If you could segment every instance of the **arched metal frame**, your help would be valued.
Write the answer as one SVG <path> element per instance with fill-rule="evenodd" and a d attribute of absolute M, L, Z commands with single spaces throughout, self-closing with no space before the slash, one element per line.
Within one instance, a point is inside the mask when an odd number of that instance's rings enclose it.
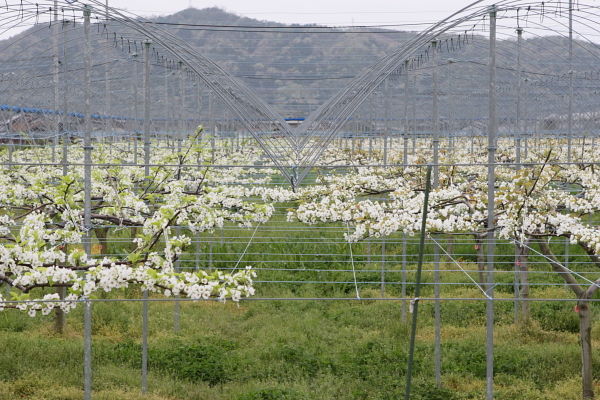
<path fill-rule="evenodd" d="M 99 1 L 91 0 L 92 12 L 99 24 L 104 20 L 103 32 L 96 33 L 100 39 L 105 33 L 107 43 L 111 40 L 110 34 L 129 37 L 134 42 L 150 41 L 154 52 L 164 54 L 194 79 L 200 81 L 231 110 L 238 123 L 247 129 L 294 187 L 299 185 L 335 137 L 385 82 L 405 74 L 427 74 L 424 62 L 415 62 L 432 51 L 426 47 L 434 40 L 461 32 L 473 31 L 476 26 L 482 26 L 484 31 L 489 4 L 483 0 L 476 1 L 420 33 L 369 67 L 344 88 L 309 115 L 303 123 L 292 129 L 279 114 L 242 81 L 233 76 L 182 39 L 158 25 L 127 12 L 107 7 Z M 505 0 L 496 3 L 500 22 L 509 21 L 501 30 L 513 30 L 523 24 L 527 25 L 526 32 L 533 37 L 549 32 L 566 37 L 565 30 L 573 32 L 566 20 L 565 4 L 544 3 L 519 0 Z M 29 24 L 40 25 L 39 29 L 29 33 L 33 38 L 49 25 L 61 23 L 57 18 L 59 7 L 62 17 L 73 15 L 72 22 L 83 12 L 84 3 L 47 0 L 39 3 L 28 1 L 7 6 L 0 20 L 0 27 L 7 33 L 13 28 Z M 550 85 L 529 79 L 524 82 L 517 82 L 516 70 L 512 72 L 513 86 L 523 84 L 523 90 L 541 97 L 545 94 L 555 96 L 558 101 L 545 107 L 548 111 L 554 109 L 555 121 L 561 122 L 561 104 L 568 107 L 571 115 L 581 99 L 572 93 L 573 79 L 578 80 L 578 71 L 566 76 L 572 69 L 572 56 L 567 60 L 559 49 L 544 53 L 529 49 L 536 60 L 557 66 L 566 77 L 560 84 Z M 589 6 L 579 3 L 576 10 L 570 10 L 582 28 L 591 32 L 600 32 L 597 23 L 597 6 Z M 17 76 L 5 76 L 11 91 L 22 89 L 31 83 L 24 72 Z M 487 84 L 473 79 L 474 92 L 470 94 L 471 98 L 487 97 Z M 36 43 L 23 39 L 23 47 L 12 57 L 25 56 Z M 513 52 L 498 48 L 499 58 L 509 59 L 514 56 Z M 30 108 L 24 111 L 47 115 L 49 107 Z M 31 58 L 28 69 L 39 68 L 43 60 Z M 54 40 L 54 48 L 62 32 L 56 32 L 44 40 Z M 595 98 L 598 92 L 591 86 L 583 91 Z M 71 63 L 80 63 L 81 55 L 76 50 Z M 549 43 L 565 50 L 565 45 L 546 38 Z M 523 73 L 528 73 L 528 59 L 523 59 Z M 390 130 L 390 116 L 385 116 L 385 129 Z M 78 50 L 74 39 L 69 42 L 69 47 Z M 52 109 L 66 112 L 58 103 Z M 432 97 L 431 93 L 423 93 L 424 99 Z M 104 117 L 98 114 L 91 117 L 100 120 Z M 37 95 L 32 87 L 29 96 Z M 595 66 L 587 62 L 591 72 Z M 557 26 L 548 28 L 548 21 Z M 505 35 L 505 41 L 510 41 L 510 35 Z M 44 82 L 39 81 L 35 86 L 40 87 Z M 5 93 L 6 97 L 12 99 L 12 94 Z M 567 69 L 562 67 L 567 63 L 571 66 Z M 83 117 L 75 112 L 74 117 Z M 164 83 L 168 87 L 168 76 Z"/>

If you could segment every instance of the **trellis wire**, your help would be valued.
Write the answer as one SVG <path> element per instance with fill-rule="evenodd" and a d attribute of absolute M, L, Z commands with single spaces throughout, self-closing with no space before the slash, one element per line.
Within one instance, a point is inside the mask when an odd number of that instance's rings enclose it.
<path fill-rule="evenodd" d="M 78 22 L 82 17 L 82 6 L 63 4 L 62 19 L 39 13 L 39 7 L 27 2 L 10 6 L 0 22 L 3 29 L 36 22 L 20 41 L 28 37 L 50 46 L 24 60 L 8 45 L 0 62 L 0 115 L 5 123 L 0 139 L 7 146 L 2 163 L 14 167 L 33 165 L 61 168 L 64 174 L 77 167 L 98 168 L 113 164 L 91 163 L 91 142 L 111 143 L 111 151 L 134 152 L 129 166 L 154 167 L 149 158 L 153 150 L 181 147 L 182 135 L 193 133 L 197 125 L 204 124 L 210 137 L 204 145 L 211 151 L 211 162 L 201 167 L 220 169 L 247 167 L 259 175 L 262 168 L 279 168 L 281 176 L 295 188 L 316 183 L 309 175 L 312 168 L 335 171 L 381 167 L 423 167 L 408 160 L 408 155 L 426 154 L 432 157 L 435 170 L 449 166 L 467 166 L 452 159 L 470 146 L 470 153 L 488 153 L 489 195 L 494 195 L 493 173 L 497 168 L 534 167 L 542 163 L 530 160 L 532 152 L 556 151 L 556 140 L 567 140 L 567 161 L 553 165 L 598 165 L 596 140 L 599 128 L 600 75 L 596 66 L 600 56 L 593 39 L 599 31 L 597 6 L 580 4 L 576 13 L 570 1 L 565 15 L 544 9 L 543 2 L 498 1 L 492 11 L 480 1 L 415 36 L 349 82 L 294 129 L 245 83 L 162 28 L 134 20 L 124 12 L 108 8 L 105 23 L 98 19 L 90 34 L 90 46 L 107 50 L 94 53 L 86 64 L 79 48 L 83 38 Z M 406 249 L 396 258 L 387 252 L 404 241 L 381 238 L 381 271 L 371 269 L 371 260 L 377 257 L 375 250 L 360 256 L 357 245 L 349 246 L 351 269 L 272 269 L 257 267 L 257 271 L 330 272 L 353 273 L 353 279 L 302 280 L 290 279 L 259 280 L 256 284 L 319 283 L 337 285 L 353 284 L 359 301 L 359 285 L 381 285 L 382 297 L 368 300 L 407 300 L 411 298 L 382 296 L 389 287 L 413 282 L 390 282 L 385 275 L 402 272 L 388 267 L 406 255 Z M 578 301 L 565 295 L 563 299 L 506 299 L 493 296 L 493 288 L 513 285 L 518 296 L 518 280 L 505 284 L 494 282 L 494 275 L 515 273 L 513 269 L 500 270 L 494 247 L 503 248 L 511 244 L 488 238 L 487 293 L 469 274 L 435 237 L 433 253 L 425 255 L 435 267 L 423 270 L 438 275 L 449 271 L 440 267 L 438 248 L 442 250 L 485 295 L 481 298 L 420 297 L 420 301 L 486 301 L 488 308 L 487 399 L 493 396 L 493 303 L 500 301 Z M 265 153 L 260 165 L 225 165 L 218 158 L 255 148 Z M 63 140 L 63 161 L 44 165 L 25 159 L 29 148 L 52 148 L 54 158 L 60 153 L 58 138 Z M 155 301 L 189 301 L 185 299 L 153 299 L 144 294 L 144 299 L 85 300 L 86 317 L 94 301 L 144 301 L 143 338 L 147 350 L 147 303 Z M 258 224 L 251 237 L 227 235 L 228 244 L 237 246 L 238 265 L 259 231 Z M 84 164 L 72 163 L 67 152 L 79 150 L 67 142 L 84 137 L 88 158 Z M 343 165 L 318 165 L 326 152 L 346 154 L 351 161 Z M 296 300 L 353 300 L 344 297 L 256 298 L 243 301 Z M 364 272 L 381 272 L 381 281 L 356 279 Z M 211 237 L 209 254 L 210 268 L 216 255 L 224 259 L 228 252 L 214 251 Z M 435 291 L 448 285 L 471 285 L 467 282 L 440 282 L 435 277 Z M 578 262 L 565 245 L 564 266 Z M 90 316 L 86 320 L 86 348 L 91 347 Z M 49 37 L 41 37 L 52 19 L 55 28 Z M 179 116 L 167 103 L 175 96 L 179 107 Z M 148 103 L 151 96 L 165 100 L 160 107 Z M 331 260 L 301 261 L 302 265 L 310 263 L 342 263 Z M 548 33 L 568 38 L 566 47 Z M 254 261 L 263 264 L 280 261 L 259 257 Z M 329 237 L 315 239 L 321 246 L 331 243 Z M 498 15 L 498 40 L 491 34 Z M 590 40 L 574 40 L 573 33 L 577 31 Z M 494 154 L 499 142 L 503 153 L 499 161 Z M 145 101 L 141 102 L 136 89 L 143 86 Z M 488 56 L 497 60 L 497 65 L 480 61 Z M 230 225 L 220 232 L 243 232 Z M 143 67 L 144 85 L 140 84 L 138 67 Z M 369 269 L 361 270 L 361 257 L 366 258 Z M 328 231 L 338 235 L 344 228 L 339 226 Z M 317 253 L 330 258 L 342 252 Z M 119 90 L 108 90 L 118 82 L 124 83 Z M 190 252 L 205 267 L 208 261 Z M 86 232 L 91 232 L 91 221 L 86 218 Z M 143 129 L 143 149 L 137 146 Z M 147 391 L 145 371 L 141 391 Z M 558 284 L 529 282 L 528 286 Z M 90 69 L 83 78 L 81 64 Z M 277 240 L 287 239 L 282 228 Z M 286 257 L 289 253 L 261 254 Z M 139 58 L 139 50 L 144 52 L 143 66 Z M 575 274 L 590 282 L 584 272 Z M 527 16 L 518 13 L 527 6 Z M 186 168 L 176 164 L 162 167 Z M 309 243 L 314 237 L 300 237 Z M 76 108 L 85 103 L 86 111 Z M 437 159 L 443 151 L 445 160 Z M 315 256 L 307 252 L 299 256 Z"/>

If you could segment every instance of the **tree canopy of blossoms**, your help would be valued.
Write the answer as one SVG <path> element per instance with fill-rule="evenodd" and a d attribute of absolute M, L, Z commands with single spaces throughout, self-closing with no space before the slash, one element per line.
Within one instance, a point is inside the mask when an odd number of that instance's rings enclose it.
<path fill-rule="evenodd" d="M 215 169 L 204 165 L 205 150 L 195 138 L 190 138 L 185 151 L 177 153 L 169 149 L 158 149 L 152 153 L 150 176 L 144 176 L 144 167 L 132 164 L 131 153 L 100 145 L 94 149 L 94 163 L 110 166 L 92 169 L 92 232 L 108 226 L 131 230 L 136 234 L 130 253 L 121 258 L 112 256 L 92 257 L 82 249 L 86 234 L 83 217 L 83 152 L 76 146 L 70 149 L 69 160 L 73 165 L 63 177 L 61 168 L 38 165 L 48 163 L 49 151 L 43 148 L 27 148 L 14 153 L 13 164 L 0 167 L 0 281 L 11 285 L 11 297 L 5 300 L 0 294 L 0 308 L 19 308 L 34 316 L 39 311 L 45 315 L 57 307 L 67 312 L 76 306 L 78 299 L 91 296 L 98 291 L 109 291 L 137 284 L 144 290 L 169 296 L 176 295 L 197 299 L 215 298 L 237 300 L 254 294 L 253 279 L 256 275 L 250 266 L 227 273 L 219 271 L 177 271 L 176 264 L 191 241 L 191 235 L 220 228 L 227 222 L 250 228 L 255 224 L 267 222 L 275 210 L 270 203 L 251 200 L 254 191 L 232 181 L 246 184 L 265 183 L 271 178 L 251 178 L 244 168 Z M 260 156 L 260 152 L 246 151 L 227 154 L 227 163 L 246 165 L 255 162 Z M 42 288 L 64 286 L 67 290 L 66 301 L 59 301 L 58 293 L 44 293 Z M 1 300 L 21 301 L 17 303 L 5 303 Z"/>

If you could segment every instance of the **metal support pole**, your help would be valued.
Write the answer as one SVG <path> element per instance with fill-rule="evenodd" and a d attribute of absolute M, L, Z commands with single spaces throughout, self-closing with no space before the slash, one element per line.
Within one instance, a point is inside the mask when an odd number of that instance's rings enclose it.
<path fill-rule="evenodd" d="M 412 145 L 412 154 L 414 157 L 416 150 L 416 141 L 417 129 L 416 108 L 416 85 L 417 79 L 416 75 L 413 75 L 413 89 L 412 114 L 413 124 Z"/>
<path fill-rule="evenodd" d="M 519 245 L 515 243 L 514 248 L 515 252 L 514 271 L 514 295 L 515 299 L 514 306 L 514 324 L 517 325 L 519 321 L 519 309 L 520 287 L 519 283 L 520 265 L 521 262 L 520 257 Z"/>
<path fill-rule="evenodd" d="M 434 244 L 434 299 L 435 297 L 434 306 L 434 314 L 435 334 L 434 332 L 435 340 L 435 375 L 437 387 L 441 387 L 441 307 L 439 297 L 440 299 L 440 282 L 441 278 L 440 273 L 440 249 L 438 244 Z M 434 235 L 436 242 L 439 243 L 440 235 Z"/>
<path fill-rule="evenodd" d="M 523 143 L 523 157 L 528 158 L 528 135 L 529 137 L 528 128 L 528 112 L 529 94 L 528 86 L 526 84 L 524 89 L 525 89 L 523 117 L 523 130 L 524 134 Z M 527 82 L 530 80 L 526 77 L 523 81 Z"/>
<path fill-rule="evenodd" d="M 408 163 L 408 140 L 409 130 L 408 107 L 409 95 L 408 97 L 409 83 L 409 61 L 406 59 L 404 71 L 405 72 L 404 93 L 404 120 L 403 151 L 403 160 L 404 168 L 406 168 Z M 407 237 L 405 233 L 403 233 L 402 238 L 402 275 L 401 292 L 402 298 L 406 298 L 407 252 Z M 401 317 L 403 323 L 406 319 L 406 302 L 404 299 L 402 302 Z"/>
<path fill-rule="evenodd" d="M 494 363 L 493 356 L 494 306 L 493 302 L 494 288 L 494 256 L 495 244 L 494 221 L 495 181 L 495 165 L 496 139 L 498 127 L 497 121 L 496 76 L 496 6 L 491 6 L 489 14 L 490 19 L 489 56 L 489 102 L 488 155 L 488 218 L 487 222 L 488 236 L 487 261 L 487 269 L 488 285 L 487 292 L 489 299 L 487 302 L 487 322 L 486 329 L 487 333 L 486 344 L 486 400 L 493 400 L 493 385 Z"/>
<path fill-rule="evenodd" d="M 15 78 L 14 80 L 15 73 L 11 71 L 8 75 L 10 80 L 9 89 L 9 101 L 10 111 L 9 109 L 8 131 L 12 137 L 13 131 L 13 115 L 12 115 L 14 104 L 14 94 Z M 13 159 L 14 140 L 11 140 L 11 143 L 9 145 L 9 169 L 12 169 Z"/>
<path fill-rule="evenodd" d="M 138 101 L 137 82 L 136 82 L 138 74 L 137 73 L 137 60 L 135 57 L 133 60 L 133 67 L 134 65 L 133 72 L 134 76 L 133 77 L 134 80 L 133 85 L 133 96 L 134 110 L 133 139 L 134 146 L 133 157 L 133 162 L 136 166 L 138 162 L 137 158 L 138 158 L 138 124 L 139 124 L 138 117 L 139 119 Z"/>
<path fill-rule="evenodd" d="M 84 303 L 84 400 L 91 400 L 91 395 L 92 391 L 91 387 L 92 381 L 92 346 L 91 323 L 92 319 L 91 312 L 91 303 L 88 298 Z"/>
<path fill-rule="evenodd" d="M 182 150 L 182 144 L 184 132 L 184 98 L 185 94 L 184 81 L 184 77 L 183 62 L 179 61 L 179 86 L 180 84 L 179 93 L 179 128 L 178 143 L 177 150 L 180 154 Z"/>
<path fill-rule="evenodd" d="M 200 264 L 200 260 L 199 260 L 201 248 L 200 249 L 200 244 L 201 236 L 200 232 L 197 232 L 195 236 L 196 236 L 195 251 L 195 271 L 198 272 L 199 270 Z"/>
<path fill-rule="evenodd" d="M 520 27 L 516 29 L 518 37 L 517 44 L 517 90 L 516 131 L 516 141 L 515 145 L 516 149 L 516 166 L 517 172 L 521 167 L 521 138 L 522 134 L 521 117 L 521 93 L 522 83 L 521 72 L 522 68 L 521 63 L 521 58 L 522 38 L 523 28 Z"/>
<path fill-rule="evenodd" d="M 90 102 L 91 86 L 91 52 L 90 19 L 91 9 L 86 5 L 84 11 L 84 106 L 85 110 L 84 149 L 84 229 L 85 233 L 84 240 L 84 250 L 89 258 L 91 255 L 91 165 L 92 161 L 91 156 L 91 106 Z M 91 361 L 92 356 L 91 351 L 91 304 L 87 300 L 84 305 L 84 324 L 85 328 L 84 339 L 84 400 L 91 400 L 91 393 L 92 371 Z"/>
<path fill-rule="evenodd" d="M 413 301 L 411 301 L 413 318 L 412 316 L 412 324 L 407 371 L 406 389 L 405 396 L 405 400 L 410 400 L 413 361 L 417 326 L 418 308 L 420 292 L 420 285 L 425 243 L 426 229 L 426 221 L 428 209 L 428 202 L 431 183 L 431 165 L 428 164 L 426 176 L 426 183 L 422 216 L 421 231 L 419 247 L 419 251 L 415 285 L 415 297 Z"/>
<path fill-rule="evenodd" d="M 165 137 L 167 137 L 167 133 L 169 129 L 169 96 L 168 81 L 169 73 L 167 72 L 165 75 L 165 99 L 164 103 L 165 115 Z M 168 71 L 167 65 L 167 61 L 165 58 L 165 71 Z"/>
<path fill-rule="evenodd" d="M 63 119 L 62 117 L 63 125 L 62 127 L 63 131 L 63 147 L 62 154 L 63 176 L 68 175 L 68 143 L 69 139 L 68 134 L 68 66 L 68 25 L 69 21 L 65 20 L 63 28 L 63 108 Z"/>
<path fill-rule="evenodd" d="M 519 27 L 516 29 L 518 37 L 517 44 L 517 99 L 516 122 L 516 164 L 515 168 L 518 172 L 521 168 L 521 138 L 522 134 L 521 117 L 521 95 L 522 81 L 521 72 L 522 68 L 521 61 L 521 53 L 523 28 Z M 519 246 L 515 244 L 515 259 L 514 268 L 515 272 L 514 279 L 514 295 L 515 299 L 514 308 L 514 323 L 518 325 L 519 317 L 519 298 L 520 294 L 519 283 L 519 271 L 520 269 L 518 263 L 520 262 L 519 251 Z"/>
<path fill-rule="evenodd" d="M 111 43 L 109 39 L 109 32 L 107 27 L 106 30 L 106 34 L 105 61 L 105 104 L 107 117 L 106 122 L 106 126 L 107 136 L 112 139 L 112 124 L 111 101 L 111 94 L 112 94 L 110 82 L 111 69 L 110 64 L 110 51 Z M 106 19 L 105 24 L 108 25 L 108 3 L 106 6 Z"/>
<path fill-rule="evenodd" d="M 198 80 L 198 126 L 203 126 L 202 123 L 202 82 L 199 77 Z M 202 153 L 199 149 L 198 152 L 197 160 L 198 166 L 198 171 L 200 171 Z M 201 132 L 198 138 L 198 139 L 199 142 L 201 138 L 202 139 L 203 134 Z"/>
<path fill-rule="evenodd" d="M 216 137 L 214 117 L 214 93 L 211 89 L 209 92 L 209 120 L 211 136 L 211 164 L 214 165 L 215 163 L 215 145 Z"/>
<path fill-rule="evenodd" d="M 447 154 L 450 155 L 454 146 L 453 145 L 453 141 L 454 137 L 453 132 L 453 122 L 452 118 L 453 114 L 452 85 L 451 87 L 452 77 L 452 64 L 456 62 L 454 59 L 450 58 L 448 61 L 448 150 Z"/>
<path fill-rule="evenodd" d="M 574 96 L 573 83 L 574 74 L 573 67 L 573 1 L 569 0 L 569 53 L 568 57 L 569 61 L 569 85 L 568 108 L 568 151 L 567 162 L 571 163 L 572 144 L 573 126 L 573 94 Z M 565 268 L 569 267 L 569 250 L 570 238 L 565 238 Z"/>
<path fill-rule="evenodd" d="M 198 81 L 198 113 L 199 125 L 202 125 L 202 100 L 203 96 L 202 89 L 202 83 L 199 78 Z"/>
<path fill-rule="evenodd" d="M 179 133 L 177 139 L 177 151 L 180 155 L 182 151 L 182 143 L 184 131 L 184 114 L 183 110 L 184 104 L 184 80 L 183 63 L 181 60 L 178 64 L 179 68 Z M 179 327 L 180 305 L 179 300 L 177 300 L 179 296 L 176 296 L 174 307 L 174 331 L 178 333 Z M 180 272 L 180 261 L 178 257 L 175 264 L 176 272 Z M 180 226 L 178 224 L 176 227 L 176 232 L 177 236 L 180 236 L 181 230 Z M 182 169 L 178 169 L 178 177 L 179 175 Z"/>
<path fill-rule="evenodd" d="M 151 42 L 147 39 L 144 43 L 144 87 L 145 91 L 144 108 L 144 153 L 145 177 L 150 175 L 150 125 L 150 112 L 151 104 L 150 99 L 151 95 L 150 76 L 150 50 Z"/>
<path fill-rule="evenodd" d="M 374 131 L 373 118 L 373 95 L 372 93 L 369 97 L 370 105 L 370 112 L 369 117 L 370 121 L 369 138 L 369 158 L 373 157 L 372 156 L 373 143 L 372 143 Z"/>
<path fill-rule="evenodd" d="M 59 79 L 58 38 L 58 1 L 54 0 L 53 20 L 54 24 L 53 31 L 53 86 L 54 92 L 52 110 L 53 114 L 54 130 L 54 136 L 52 140 L 52 163 L 56 163 L 56 148 L 58 145 L 58 137 L 60 121 L 58 112 L 59 96 Z"/>
<path fill-rule="evenodd" d="M 91 92 L 91 49 L 90 26 L 90 8 L 84 11 L 84 32 L 85 37 L 84 48 L 84 106 L 85 110 L 84 135 L 84 226 L 85 234 L 84 245 L 84 249 L 87 255 L 91 257 L 91 167 L 92 161 L 91 154 L 92 150 L 91 141 L 91 106 L 90 102 Z"/>
<path fill-rule="evenodd" d="M 52 163 L 56 162 L 55 157 L 56 149 L 59 143 L 60 122 L 59 107 L 60 98 L 59 77 L 59 61 L 58 54 L 59 50 L 58 39 L 59 34 L 58 29 L 58 1 L 54 0 L 54 14 L 53 18 L 54 26 L 54 30 L 53 34 L 54 44 L 53 72 L 54 78 L 54 98 L 53 102 L 54 122 L 54 134 L 52 156 Z M 66 320 L 66 314 L 62 309 L 58 308 L 55 311 L 55 331 L 61 333 L 62 333 Z M 66 292 L 66 288 L 62 287 L 58 287 L 56 290 L 61 300 L 65 298 Z M 65 170 L 62 174 L 66 174 Z"/>
<path fill-rule="evenodd" d="M 432 42 L 432 70 L 433 92 L 433 104 L 432 108 L 433 114 L 433 176 L 433 187 L 438 188 L 439 178 L 439 125 L 438 88 L 437 63 L 437 40 L 432 41 Z"/>
<path fill-rule="evenodd" d="M 213 265 L 213 247 L 214 237 L 214 233 L 212 230 L 210 233 L 209 252 L 209 271 L 212 271 Z"/>
<path fill-rule="evenodd" d="M 150 109 L 151 105 L 150 100 L 150 50 L 151 42 L 147 40 L 143 42 L 144 58 L 144 146 L 144 173 L 147 178 L 150 174 Z M 148 349 L 148 323 L 149 313 L 148 290 L 143 290 L 143 299 L 142 342 L 142 394 L 145 394 L 147 390 L 147 371 Z M 135 91 L 136 97 L 136 123 L 137 121 L 137 90 Z M 137 143 L 138 139 L 137 128 L 136 130 L 134 143 Z M 145 183 L 149 185 L 150 181 Z"/>
<path fill-rule="evenodd" d="M 439 101 L 437 53 L 438 49 L 438 43 L 435 39 L 432 43 L 433 65 L 432 73 L 433 87 L 433 188 L 437 189 L 439 185 Z M 441 332 L 440 295 L 440 250 L 438 245 L 434 245 L 434 296 L 436 299 L 434 303 L 435 345 L 435 375 L 437 387 L 441 387 Z M 439 235 L 435 235 L 436 242 L 439 242 Z"/>
<path fill-rule="evenodd" d="M 385 296 L 385 274 L 386 252 L 386 241 L 385 236 L 382 237 L 381 248 L 381 297 L 384 298 Z"/>
<path fill-rule="evenodd" d="M 148 315 L 149 311 L 148 292 L 147 290 L 143 290 L 143 309 L 142 332 L 142 394 L 146 394 L 147 390 L 148 350 Z"/>
<path fill-rule="evenodd" d="M 408 94 L 409 84 L 409 62 L 410 61 L 406 60 L 404 66 L 405 77 L 404 86 L 404 124 L 403 147 L 403 162 L 405 169 L 408 163 L 408 139 L 409 131 L 408 108 L 408 104 L 409 98 Z"/>
<path fill-rule="evenodd" d="M 568 109 L 568 133 L 567 131 L 568 138 L 567 140 L 568 144 L 567 146 L 568 148 L 567 163 L 571 163 L 572 141 L 573 110 L 573 50 L 573 1 L 569 0 L 569 19 L 568 23 L 569 37 L 569 52 L 568 56 L 569 70 L 568 72 L 569 76 L 569 86 Z"/>
<path fill-rule="evenodd" d="M 388 160 L 388 146 L 389 146 L 388 142 L 391 135 L 389 121 L 389 96 L 388 85 L 388 81 L 386 78 L 384 86 L 384 125 L 383 123 L 384 129 L 384 141 L 383 162 L 384 166 L 387 166 Z"/>

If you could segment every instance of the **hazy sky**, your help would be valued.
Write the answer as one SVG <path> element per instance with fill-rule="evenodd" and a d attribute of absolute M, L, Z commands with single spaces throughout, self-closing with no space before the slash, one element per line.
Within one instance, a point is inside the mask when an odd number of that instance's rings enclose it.
<path fill-rule="evenodd" d="M 432 23 L 447 16 L 475 0 L 360 0 L 303 0 L 299 1 L 249 0 L 109 0 L 109 6 L 126 9 L 138 15 L 145 16 L 171 14 L 189 7 L 202 8 L 216 6 L 237 14 L 261 20 L 266 20 L 287 23 L 312 23 L 341 26 L 364 25 L 394 25 L 417 24 L 410 27 L 406 26 L 397 28 L 404 30 L 420 30 L 426 25 L 417 25 Z"/>

